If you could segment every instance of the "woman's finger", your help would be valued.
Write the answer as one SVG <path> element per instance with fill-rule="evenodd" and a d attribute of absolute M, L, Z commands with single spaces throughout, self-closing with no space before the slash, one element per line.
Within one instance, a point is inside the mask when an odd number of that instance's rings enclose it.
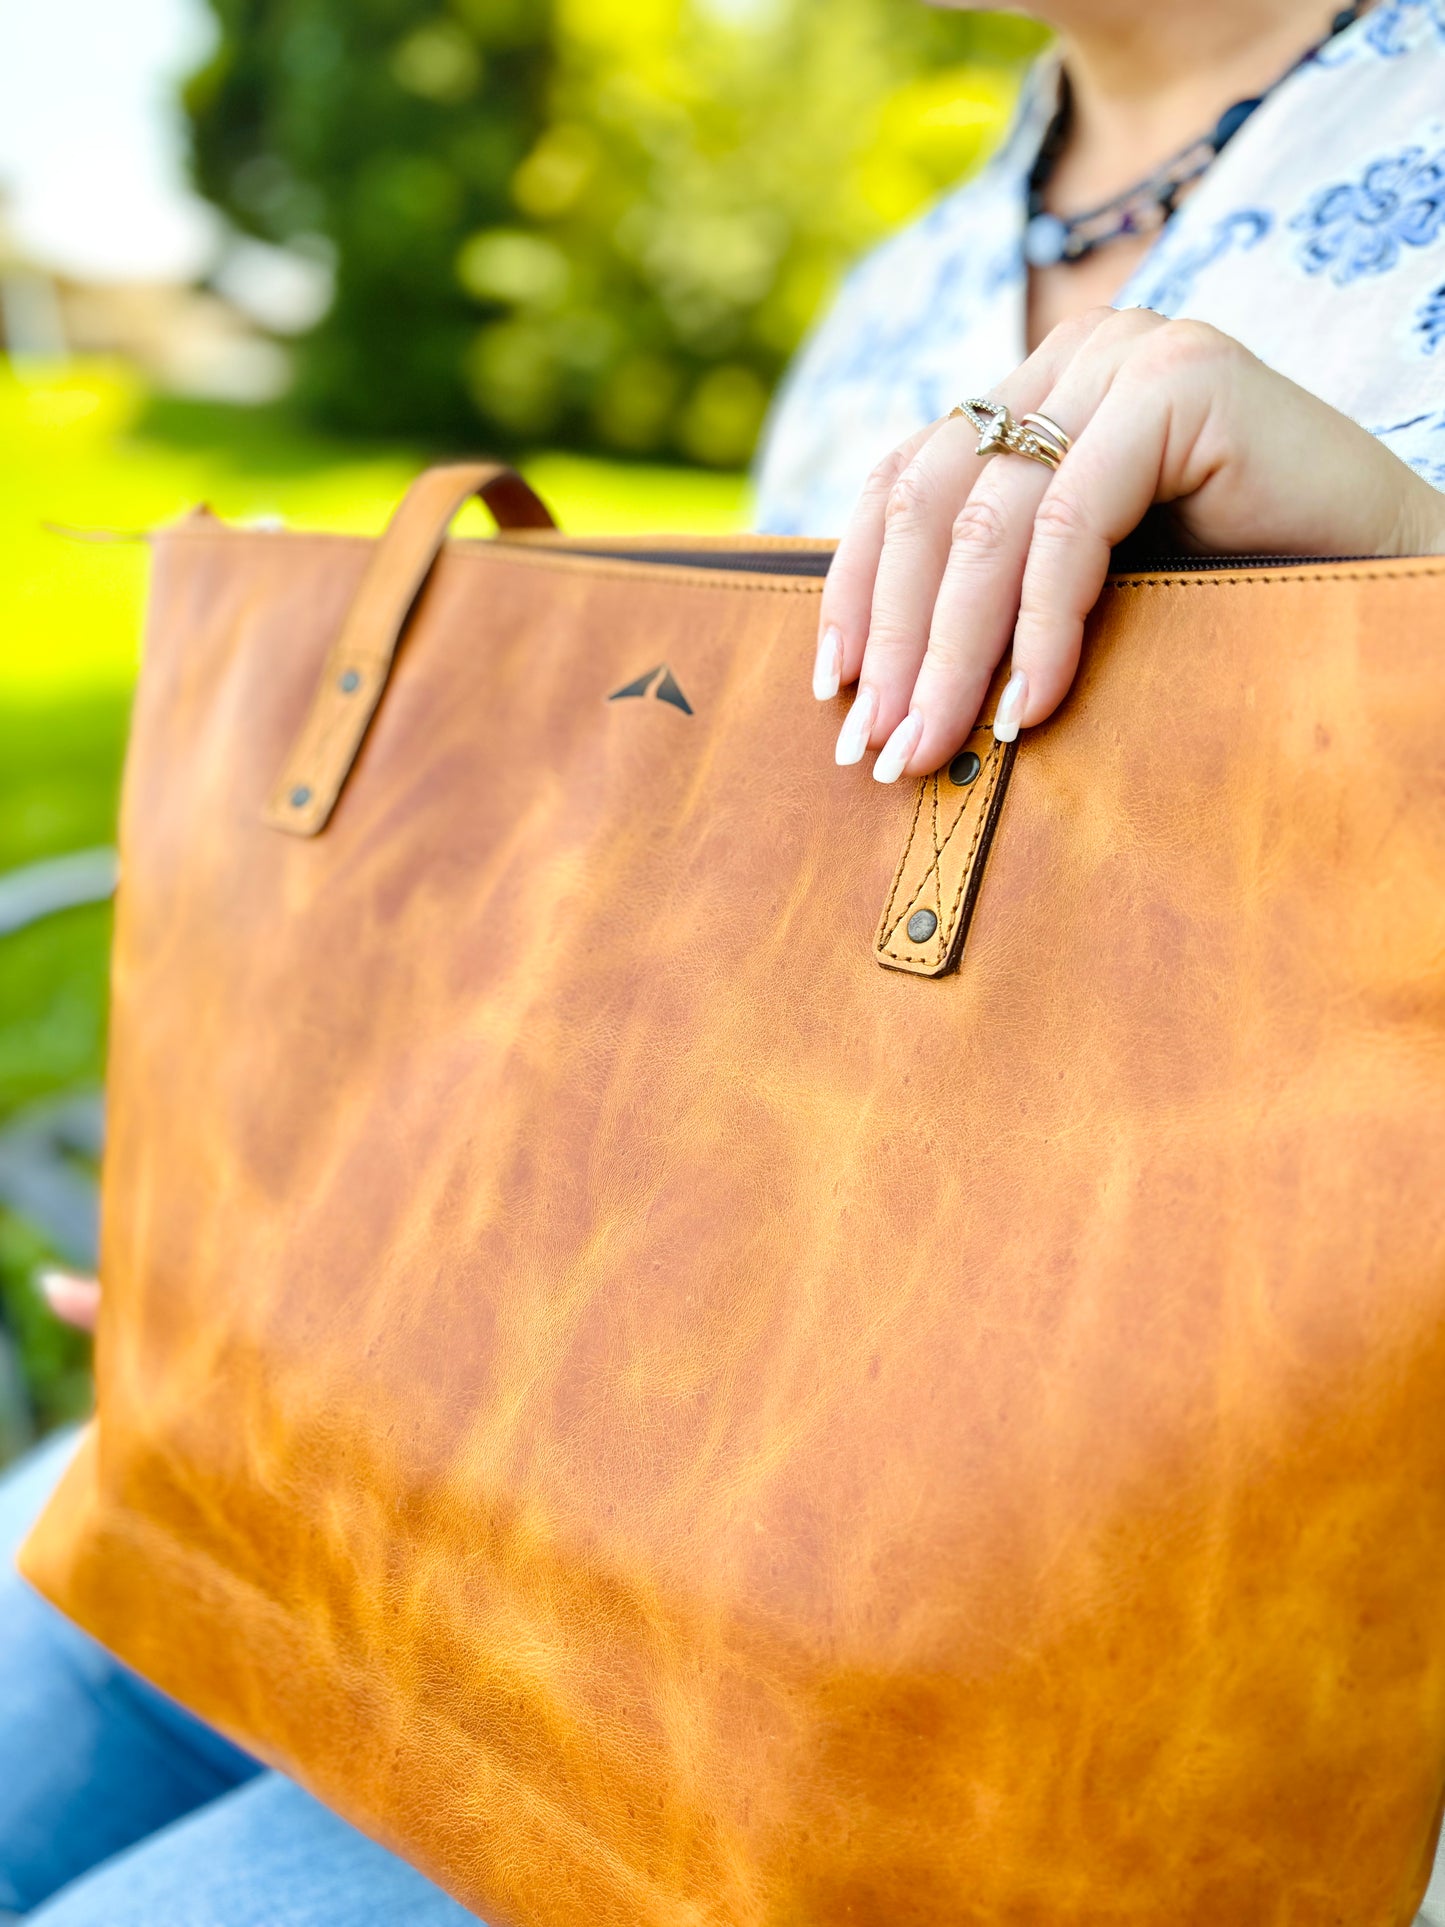
<path fill-rule="evenodd" d="M 87 1332 L 95 1331 L 100 1305 L 100 1286 L 97 1281 L 57 1270 L 46 1270 L 40 1276 L 39 1283 L 42 1293 L 51 1309 L 61 1321 Z"/>
<path fill-rule="evenodd" d="M 858 763 L 868 747 L 888 740 L 907 713 L 946 562 L 958 502 L 968 500 L 979 485 L 983 466 L 976 452 L 978 431 L 970 421 L 960 416 L 945 423 L 901 473 L 893 487 L 886 510 L 884 539 L 876 570 L 856 700 L 839 737 L 837 759 L 840 763 Z"/>
<path fill-rule="evenodd" d="M 1022 587 L 1013 656 L 1015 672 L 1027 680 L 1018 720 L 1029 727 L 1045 720 L 1063 700 L 1077 672 L 1085 624 L 1104 587 L 1114 546 L 1138 526 L 1153 504 L 1174 494 L 1174 479 L 1191 467 L 1190 451 L 1197 446 L 1210 405 L 1207 379 L 1167 378 L 1167 362 L 1172 352 L 1157 335 L 1152 343 L 1125 357 L 1039 505 Z M 1073 403 L 1068 380 L 1060 388 L 1056 406 L 1065 412 Z"/>
<path fill-rule="evenodd" d="M 1050 470 L 1033 460 L 994 458 L 979 478 L 952 524 L 946 561 L 926 628 L 926 649 L 909 659 L 909 687 L 903 698 L 907 712 L 888 739 L 874 767 L 874 778 L 887 784 L 907 771 L 930 772 L 957 752 L 974 723 L 994 669 L 1008 649 L 1012 637 L 1035 514 L 1050 484 Z M 875 683 L 874 644 L 870 642 L 864 669 L 865 682 Z"/>
<path fill-rule="evenodd" d="M 857 679 L 863 659 L 874 582 L 883 544 L 888 505 L 898 478 L 944 424 L 936 421 L 916 434 L 877 465 L 869 477 L 836 550 L 824 587 L 812 691 L 818 700 L 829 700 Z"/>

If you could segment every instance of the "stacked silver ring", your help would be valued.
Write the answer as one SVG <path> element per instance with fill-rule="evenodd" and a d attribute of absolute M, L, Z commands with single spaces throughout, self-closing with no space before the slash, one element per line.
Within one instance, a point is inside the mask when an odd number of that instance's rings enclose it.
<path fill-rule="evenodd" d="M 1018 420 L 1006 406 L 985 398 L 971 398 L 952 411 L 953 415 L 966 417 L 981 432 L 976 452 L 981 458 L 1001 453 L 1017 454 L 1056 471 L 1072 446 L 1071 437 L 1048 416 L 1033 411 Z"/>
<path fill-rule="evenodd" d="M 1044 447 L 1053 453 L 1054 459 L 1049 465 L 1056 469 L 1072 447 L 1072 439 L 1052 418 L 1038 412 L 1029 412 L 1022 417 L 1021 424 L 1024 428 L 1031 430 Z"/>

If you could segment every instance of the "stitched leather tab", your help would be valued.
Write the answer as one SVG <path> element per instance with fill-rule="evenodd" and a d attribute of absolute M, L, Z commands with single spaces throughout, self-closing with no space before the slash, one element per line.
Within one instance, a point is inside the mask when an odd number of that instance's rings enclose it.
<path fill-rule="evenodd" d="M 1018 744 L 1000 744 L 987 724 L 976 729 L 948 769 L 923 780 L 907 843 L 883 912 L 875 942 L 875 959 L 885 967 L 933 978 L 957 967 Z"/>
<path fill-rule="evenodd" d="M 318 835 L 331 816 L 383 694 L 406 623 L 459 512 L 474 495 L 482 498 L 502 530 L 556 527 L 550 513 L 518 473 L 498 464 L 472 463 L 431 468 L 412 485 L 376 549 L 360 589 L 326 663 L 314 701 L 263 814 L 269 826 L 300 837 Z"/>

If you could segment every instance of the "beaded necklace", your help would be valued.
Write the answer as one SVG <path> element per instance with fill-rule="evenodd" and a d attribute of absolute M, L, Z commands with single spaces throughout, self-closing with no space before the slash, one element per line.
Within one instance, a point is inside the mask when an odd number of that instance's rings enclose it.
<path fill-rule="evenodd" d="M 1108 201 L 1070 218 L 1047 212 L 1043 197 L 1072 128 L 1075 101 L 1066 70 L 1061 76 L 1060 103 L 1046 133 L 1029 179 L 1028 218 L 1023 251 L 1029 266 L 1039 269 L 1078 262 L 1102 247 L 1119 240 L 1157 233 L 1170 219 L 1184 190 L 1199 180 L 1259 108 L 1285 83 L 1363 15 L 1371 0 L 1356 0 L 1334 16 L 1328 32 L 1312 45 L 1262 94 L 1239 101 L 1227 109 L 1211 131 L 1193 141 L 1148 177 Z"/>

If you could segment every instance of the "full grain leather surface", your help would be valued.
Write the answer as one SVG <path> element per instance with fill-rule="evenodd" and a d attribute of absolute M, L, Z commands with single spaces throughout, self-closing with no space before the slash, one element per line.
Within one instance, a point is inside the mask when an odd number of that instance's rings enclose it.
<path fill-rule="evenodd" d="M 97 1430 L 25 1553 L 33 1581 L 126 1660 L 415 1861 L 501 1927 L 1405 1927 L 1423 1892 L 1445 1788 L 1445 678 L 1445 565 L 1381 564 L 1126 582 L 1108 591 L 1068 706 L 1021 744 L 959 972 L 933 981 L 876 966 L 873 937 L 918 801 L 832 765 L 838 713 L 807 690 L 818 583 L 568 558 L 552 540 L 449 546 L 425 591 L 333 820 L 314 840 L 275 835 L 261 812 L 371 555 L 367 543 L 188 527 L 162 540 L 123 811 Z M 606 697 L 664 661 L 694 708 Z"/>

